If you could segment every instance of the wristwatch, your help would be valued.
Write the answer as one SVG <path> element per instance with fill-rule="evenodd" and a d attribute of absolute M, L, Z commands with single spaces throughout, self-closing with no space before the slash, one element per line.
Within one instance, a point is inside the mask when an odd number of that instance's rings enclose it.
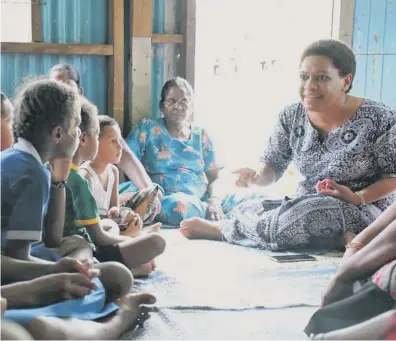
<path fill-rule="evenodd" d="M 67 180 L 61 180 L 63 181 L 56 182 L 52 182 L 51 185 L 53 187 L 61 189 L 61 188 L 65 188 L 66 186 Z"/>

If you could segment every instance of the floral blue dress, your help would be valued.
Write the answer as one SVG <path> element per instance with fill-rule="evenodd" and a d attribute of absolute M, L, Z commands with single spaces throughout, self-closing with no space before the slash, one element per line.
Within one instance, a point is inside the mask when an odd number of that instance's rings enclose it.
<path fill-rule="evenodd" d="M 164 190 L 164 196 L 162 202 L 162 211 L 157 219 L 166 224 L 177 226 L 184 219 L 192 217 L 205 217 L 208 197 L 207 189 L 208 181 L 205 172 L 211 170 L 224 168 L 222 164 L 217 158 L 212 141 L 205 130 L 195 125 L 191 125 L 191 136 L 189 140 L 182 141 L 174 138 L 169 132 L 162 118 L 154 120 L 145 118 L 139 122 L 136 128 L 126 139 L 127 144 L 141 162 L 153 182 L 159 184 Z M 223 199 L 223 211 L 229 211 L 231 207 L 241 202 L 244 198 L 233 195 Z M 130 182 L 120 185 L 120 193 L 128 191 L 137 191 L 136 187 Z"/>
<path fill-rule="evenodd" d="M 396 193 L 365 206 L 359 207 L 335 198 L 316 194 L 316 185 L 319 180 L 331 179 L 356 191 L 361 190 L 381 179 L 396 177 L 396 112 L 383 104 L 370 100 L 365 100 L 352 118 L 340 127 L 330 132 L 325 139 L 321 139 L 318 132 L 311 124 L 304 106 L 299 102 L 285 108 L 281 113 L 276 127 L 269 140 L 268 148 L 260 160 L 273 166 L 278 180 L 292 161 L 304 178 L 299 185 L 296 198 L 280 200 L 248 200 L 229 211 L 228 219 L 220 224 L 225 241 L 236 244 L 274 250 L 291 248 L 311 243 L 313 237 L 323 238 L 338 236 L 347 231 L 358 233 L 378 217 L 396 198 Z"/>

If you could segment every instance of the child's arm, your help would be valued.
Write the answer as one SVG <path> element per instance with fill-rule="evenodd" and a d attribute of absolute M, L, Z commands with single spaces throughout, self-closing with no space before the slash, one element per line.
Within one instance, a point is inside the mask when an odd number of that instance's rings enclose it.
<path fill-rule="evenodd" d="M 52 248 L 57 247 L 61 244 L 62 240 L 65 221 L 66 193 L 64 186 L 69 174 L 72 160 L 71 158 L 58 158 L 50 161 L 49 168 L 51 172 L 51 180 L 52 182 L 47 214 L 45 218 L 43 231 L 42 240 L 46 247 Z"/>
<path fill-rule="evenodd" d="M 113 165 L 111 165 L 111 170 L 113 171 L 114 177 L 114 182 L 112 190 L 110 204 L 110 208 L 113 207 L 118 207 L 120 206 L 118 189 L 119 187 L 119 171 L 117 167 Z"/>

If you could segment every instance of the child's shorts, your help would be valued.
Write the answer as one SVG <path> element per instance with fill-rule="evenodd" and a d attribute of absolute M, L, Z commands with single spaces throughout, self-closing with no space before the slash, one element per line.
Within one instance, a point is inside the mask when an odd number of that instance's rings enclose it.
<path fill-rule="evenodd" d="M 43 243 L 39 243 L 31 247 L 30 255 L 34 257 L 42 259 L 48 261 L 56 262 L 60 260 L 61 258 L 60 254 L 55 250 L 50 248 L 45 247 Z"/>
<path fill-rule="evenodd" d="M 104 317 L 118 310 L 118 305 L 111 303 L 105 306 L 105 290 L 100 280 L 96 278 L 92 279 L 97 284 L 97 288 L 88 295 L 80 299 L 68 300 L 48 306 L 36 308 L 22 309 L 11 309 L 6 311 L 3 317 L 5 319 L 10 320 L 25 326 L 29 324 L 33 319 L 39 316 L 44 317 L 74 318 L 82 320 L 96 320 Z"/>
<path fill-rule="evenodd" d="M 112 244 L 114 245 L 103 246 L 99 246 L 94 253 L 95 258 L 100 262 L 107 262 L 111 261 L 118 262 L 124 264 L 125 264 L 118 244 Z"/>

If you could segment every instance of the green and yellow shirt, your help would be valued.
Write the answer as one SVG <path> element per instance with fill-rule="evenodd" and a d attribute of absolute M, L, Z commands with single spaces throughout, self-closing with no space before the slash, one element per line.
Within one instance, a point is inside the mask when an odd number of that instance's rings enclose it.
<path fill-rule="evenodd" d="M 97 250 L 85 226 L 87 226 L 99 223 L 100 219 L 96 201 L 92 194 L 89 183 L 86 179 L 79 174 L 79 168 L 72 163 L 66 187 L 66 206 L 65 219 L 64 236 L 79 235 L 85 238 L 94 250 Z"/>

